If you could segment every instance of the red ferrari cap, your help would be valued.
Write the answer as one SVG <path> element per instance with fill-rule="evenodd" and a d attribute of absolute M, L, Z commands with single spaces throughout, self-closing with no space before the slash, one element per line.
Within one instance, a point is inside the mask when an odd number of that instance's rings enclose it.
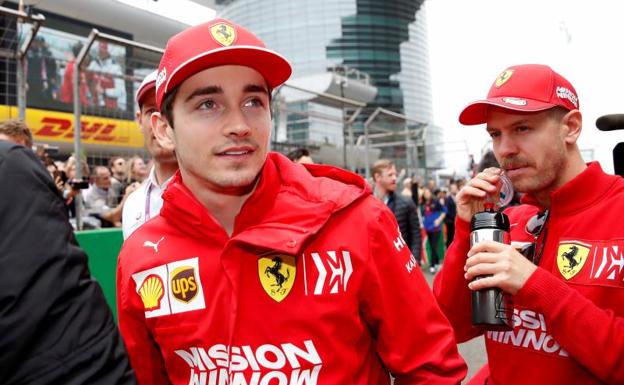
<path fill-rule="evenodd" d="M 155 88 L 157 73 L 156 69 L 150 73 L 144 78 L 137 91 L 135 97 L 135 99 L 138 105 L 141 106 L 143 102 L 143 98 L 144 98 L 148 91 Z"/>
<path fill-rule="evenodd" d="M 527 64 L 509 67 L 498 76 L 491 87 L 486 99 L 476 101 L 468 105 L 459 115 L 459 122 L 465 125 L 475 125 L 485 123 L 488 106 L 495 106 L 509 110 L 530 112 L 546 110 L 556 106 L 560 106 L 568 110 L 579 109 L 579 101 L 576 91 L 569 81 L 546 65 Z"/>
<path fill-rule="evenodd" d="M 244 28 L 225 19 L 215 19 L 210 22 L 191 27 L 173 36 L 168 42 L 160 63 L 156 83 L 156 102 L 159 109 L 166 94 L 172 90 L 186 79 L 196 73 L 209 68 L 225 65 L 239 65 L 253 68 L 263 76 L 272 90 L 283 83 L 290 77 L 292 70 L 288 61 L 281 55 L 267 48 L 259 38 Z"/>

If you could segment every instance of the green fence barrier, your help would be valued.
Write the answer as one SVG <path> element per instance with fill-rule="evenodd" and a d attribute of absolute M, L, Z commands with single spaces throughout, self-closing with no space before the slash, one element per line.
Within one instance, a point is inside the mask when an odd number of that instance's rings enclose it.
<path fill-rule="evenodd" d="M 116 274 L 117 258 L 123 242 L 123 237 L 121 229 L 112 229 L 92 230 L 75 232 L 76 239 L 81 247 L 86 253 L 88 257 L 88 264 L 92 275 L 98 282 L 102 288 L 107 301 L 113 313 L 115 319 L 117 319 L 116 294 Z"/>

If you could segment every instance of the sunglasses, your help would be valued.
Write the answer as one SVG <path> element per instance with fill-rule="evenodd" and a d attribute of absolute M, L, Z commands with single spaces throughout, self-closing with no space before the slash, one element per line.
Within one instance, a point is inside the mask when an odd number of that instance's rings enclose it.
<path fill-rule="evenodd" d="M 547 234 L 547 221 L 549 217 L 549 209 L 536 214 L 528 220 L 525 228 L 526 232 L 534 237 L 534 242 L 529 247 L 522 251 L 522 254 L 535 264 L 538 265 L 541 259 Z"/>

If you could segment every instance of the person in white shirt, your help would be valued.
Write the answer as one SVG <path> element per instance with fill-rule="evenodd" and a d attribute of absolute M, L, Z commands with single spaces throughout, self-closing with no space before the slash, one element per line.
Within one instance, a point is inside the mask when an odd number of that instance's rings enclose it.
<path fill-rule="evenodd" d="M 153 160 L 153 164 L 148 177 L 139 188 L 129 196 L 123 208 L 122 219 L 122 228 L 124 239 L 128 238 L 136 229 L 148 220 L 159 214 L 162 204 L 162 194 L 171 178 L 178 168 L 177 160 L 174 153 L 161 147 L 156 140 L 151 128 L 151 114 L 156 111 L 155 91 L 156 87 L 156 70 L 145 77 L 136 94 L 136 100 L 138 107 L 136 114 L 136 120 L 140 127 L 144 136 L 145 145 Z"/>

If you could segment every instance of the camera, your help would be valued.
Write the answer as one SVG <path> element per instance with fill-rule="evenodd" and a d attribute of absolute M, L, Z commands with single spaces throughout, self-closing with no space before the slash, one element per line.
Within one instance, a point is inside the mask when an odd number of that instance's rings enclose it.
<path fill-rule="evenodd" d="M 89 187 L 89 183 L 88 179 L 73 179 L 69 181 L 68 182 L 68 183 L 72 189 L 79 190 L 86 189 Z"/>

